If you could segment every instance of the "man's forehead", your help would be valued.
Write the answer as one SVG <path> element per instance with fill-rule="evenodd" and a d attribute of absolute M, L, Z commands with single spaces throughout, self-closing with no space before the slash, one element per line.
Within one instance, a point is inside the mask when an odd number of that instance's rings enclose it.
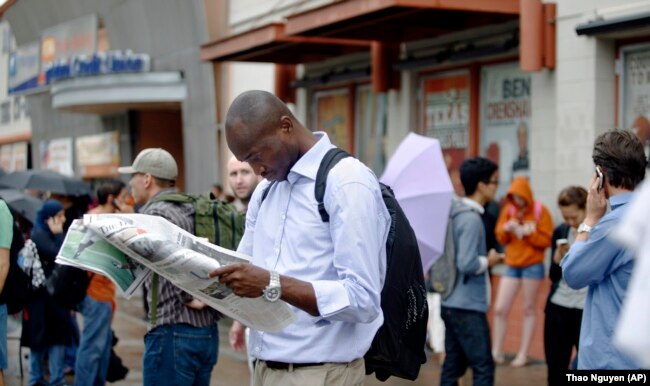
<path fill-rule="evenodd" d="M 252 168 L 249 163 L 245 162 L 246 161 L 241 161 L 234 157 L 233 156 L 228 163 L 227 168 L 229 172 L 232 172 L 244 170 L 252 170 Z"/>

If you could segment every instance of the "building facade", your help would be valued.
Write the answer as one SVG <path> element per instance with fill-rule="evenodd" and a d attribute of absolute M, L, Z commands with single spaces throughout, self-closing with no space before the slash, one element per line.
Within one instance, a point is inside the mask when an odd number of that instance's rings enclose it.
<path fill-rule="evenodd" d="M 457 192 L 462 194 L 457 168 L 464 158 L 482 154 L 500 165 L 499 197 L 503 195 L 513 176 L 526 175 L 530 180 L 536 196 L 554 212 L 557 224 L 561 221 L 555 202 L 560 189 L 573 184 L 587 186 L 593 176 L 591 153 L 594 138 L 604 131 L 616 128 L 635 130 L 647 147 L 649 138 L 650 64 L 650 6 L 647 1 L 629 0 L 505 0 L 478 2 L 465 0 L 445 1 L 356 0 L 338 1 L 228 1 L 229 13 L 225 35 L 202 46 L 202 58 L 217 63 L 242 62 L 270 63 L 276 66 L 274 92 L 287 102 L 294 103 L 299 118 L 313 130 L 325 130 L 336 144 L 352 152 L 380 175 L 388 158 L 409 131 L 439 138 Z M 531 354 L 543 359 L 542 324 L 538 323 Z M 516 350 L 516 339 L 506 342 L 506 349 Z M 545 297 L 540 295 L 540 321 Z"/>
<path fill-rule="evenodd" d="M 16 49 L 16 45 L 11 28 L 8 22 L 4 21 L 0 23 L 0 33 L 2 37 L 0 57 L 0 168 L 5 172 L 9 172 L 27 169 L 31 166 L 30 157 L 31 123 L 25 96 L 19 95 L 12 95 L 8 93 L 11 74 L 15 72 L 18 65 L 13 54 Z M 30 63 L 22 63 L 23 66 L 30 66 Z"/>
<path fill-rule="evenodd" d="M 9 2 L 2 7 L 3 19 L 9 23 L 16 39 L 16 55 L 23 58 L 36 52 L 37 64 L 36 69 L 20 67 L 22 72 L 15 81 L 9 94 L 24 96 L 28 102 L 31 121 L 31 163 L 34 168 L 50 168 L 92 180 L 117 176 L 116 167 L 130 162 L 139 150 L 148 147 L 163 147 L 170 151 L 180 164 L 179 186 L 191 192 L 206 191 L 219 177 L 217 105 L 214 66 L 199 60 L 200 45 L 209 39 L 204 1 L 199 0 L 180 2 L 171 0 L 87 1 L 45 2 L 34 0 Z"/>

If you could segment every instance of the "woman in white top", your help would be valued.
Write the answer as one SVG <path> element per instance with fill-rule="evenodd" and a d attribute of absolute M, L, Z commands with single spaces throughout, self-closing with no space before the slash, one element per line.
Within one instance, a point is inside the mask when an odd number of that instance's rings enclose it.
<path fill-rule="evenodd" d="M 577 226 L 584 221 L 587 193 L 583 187 L 571 186 L 566 188 L 559 194 L 558 203 L 564 223 L 555 228 L 552 238 L 552 260 L 549 274 L 552 284 L 545 311 L 544 342 L 548 373 L 548 385 L 564 384 L 565 374 L 570 365 L 573 348 L 578 349 L 582 315 L 587 291 L 587 287 L 578 290 L 570 289 L 562 277 L 562 272 L 559 263 L 575 239 Z"/>

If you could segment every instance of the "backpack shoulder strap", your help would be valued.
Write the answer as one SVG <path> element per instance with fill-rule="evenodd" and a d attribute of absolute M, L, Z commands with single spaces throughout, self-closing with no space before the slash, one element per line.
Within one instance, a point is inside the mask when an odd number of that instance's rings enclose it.
<path fill-rule="evenodd" d="M 327 178 L 330 171 L 337 163 L 343 159 L 352 156 L 344 150 L 336 147 L 329 150 L 321 161 L 317 174 L 315 184 L 315 198 L 318 204 L 319 213 L 323 222 L 329 222 L 329 215 L 326 210 L 323 203 L 326 186 Z"/>
<path fill-rule="evenodd" d="M 541 202 L 536 200 L 534 203 L 534 217 L 537 223 L 540 220 L 542 212 L 542 204 Z"/>
<path fill-rule="evenodd" d="M 190 195 L 183 193 L 171 193 L 169 194 L 163 194 L 155 197 L 150 201 L 154 202 L 167 201 L 165 202 L 187 203 L 193 203 L 196 199 Z"/>
<path fill-rule="evenodd" d="M 262 204 L 268 195 L 271 188 L 275 185 L 276 181 L 274 180 L 269 183 L 269 184 L 264 190 L 262 194 L 262 199 L 261 197 L 260 205 Z"/>

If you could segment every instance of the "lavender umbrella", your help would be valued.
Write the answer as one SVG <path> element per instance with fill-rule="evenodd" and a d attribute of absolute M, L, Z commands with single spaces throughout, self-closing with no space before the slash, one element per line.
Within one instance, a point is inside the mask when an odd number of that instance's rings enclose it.
<path fill-rule="evenodd" d="M 380 180 L 392 188 L 416 235 L 421 256 L 424 272 L 428 271 L 436 259 L 440 257 L 444 249 L 445 235 L 448 218 L 452 200 L 453 188 L 444 160 L 439 141 L 436 139 L 410 133 L 401 143 L 389 161 Z"/>

